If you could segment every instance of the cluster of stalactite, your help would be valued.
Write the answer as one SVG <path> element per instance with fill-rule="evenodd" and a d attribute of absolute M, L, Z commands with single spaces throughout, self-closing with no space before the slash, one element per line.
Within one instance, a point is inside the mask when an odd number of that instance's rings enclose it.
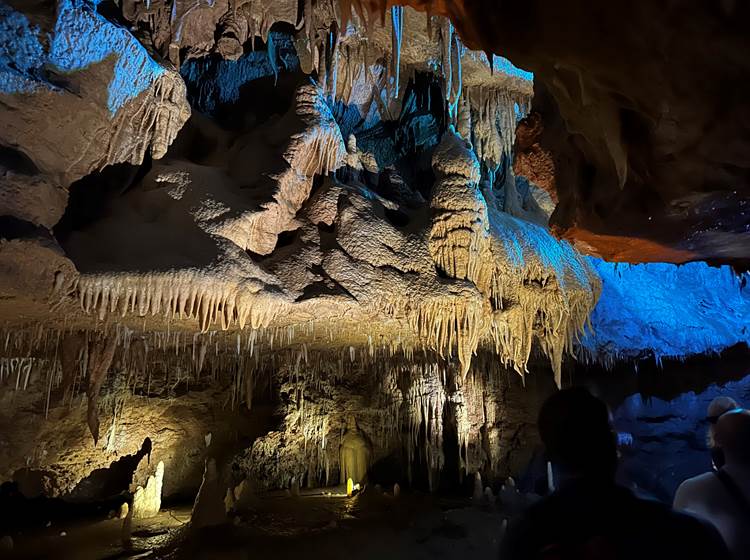
<path fill-rule="evenodd" d="M 443 432 L 447 421 L 452 421 L 458 434 L 461 472 L 499 471 L 498 456 L 510 450 L 493 450 L 485 445 L 487 435 L 502 428 L 504 395 L 509 385 L 507 370 L 490 355 L 482 353 L 466 376 L 453 363 L 426 349 L 418 354 L 374 348 L 369 352 L 355 352 L 354 347 L 340 351 L 287 344 L 294 340 L 291 329 L 271 329 L 246 335 L 218 333 L 153 332 L 141 333 L 114 326 L 99 332 L 43 329 L 7 330 L 0 333 L 0 384 L 4 391 L 23 391 L 32 386 L 44 386 L 45 414 L 48 408 L 87 401 L 89 427 L 95 440 L 99 437 L 98 412 L 103 403 L 111 407 L 122 391 L 148 398 L 174 398 L 177 394 L 222 382 L 228 387 L 226 407 L 251 406 L 259 391 L 280 400 L 284 419 L 280 430 L 261 437 L 239 462 L 262 485 L 269 488 L 288 487 L 292 479 L 313 486 L 337 483 L 339 465 L 338 450 L 348 416 L 353 416 L 372 446 L 374 460 L 395 454 L 401 458 L 409 479 L 416 464 L 427 466 L 429 483 L 434 487 L 445 462 Z M 447 407 L 452 407 L 451 420 L 446 420 Z"/>
<path fill-rule="evenodd" d="M 471 142 L 478 159 L 490 173 L 495 174 L 505 161 L 509 162 L 512 155 L 517 121 L 528 113 L 531 103 L 531 95 L 498 87 L 479 87 L 464 87 L 456 119 L 458 133 Z"/>
<path fill-rule="evenodd" d="M 346 418 L 354 417 L 360 430 L 372 448 L 372 462 L 388 458 L 402 464 L 405 480 L 426 479 L 429 488 L 436 489 L 447 458 L 445 453 L 456 453 L 453 463 L 459 465 L 462 477 L 481 470 L 486 474 L 502 476 L 508 474 L 503 459 L 516 450 L 512 448 L 520 427 L 529 421 L 516 411 L 509 412 L 504 405 L 511 382 L 506 370 L 489 356 L 481 358 L 466 377 L 457 368 L 433 354 L 424 363 L 414 363 L 399 356 L 366 364 L 352 364 L 341 372 L 322 352 L 321 359 L 313 359 L 307 364 L 280 364 L 273 375 L 278 381 L 282 395 L 284 420 L 281 427 L 256 441 L 250 450 L 237 459 L 236 466 L 267 488 L 286 488 L 296 483 L 314 487 L 338 483 L 339 477 L 339 447 L 346 430 Z M 443 435 L 448 428 L 458 434 L 458 447 L 448 449 Z"/>
<path fill-rule="evenodd" d="M 186 60 L 216 53 L 231 61 L 241 57 L 246 47 L 255 48 L 255 38 L 260 38 L 271 52 L 274 48 L 271 27 L 277 23 L 292 25 L 297 30 L 295 41 L 303 72 L 317 75 L 318 83 L 328 96 L 350 102 L 356 84 L 362 85 L 366 95 L 386 109 L 392 99 L 398 98 L 402 74 L 401 56 L 410 34 L 404 34 L 405 10 L 412 10 L 401 6 L 372 6 L 365 2 L 346 0 L 307 0 L 301 3 L 284 0 L 276 2 L 265 0 L 239 0 L 212 2 L 204 4 L 177 0 L 126 0 L 122 6 L 123 16 L 135 27 L 143 30 L 143 37 L 178 68 Z M 423 17 L 426 40 L 435 51 L 433 60 L 423 60 L 424 69 L 432 67 L 443 77 L 445 97 L 451 116 L 455 119 L 464 89 L 462 85 L 462 56 L 466 50 L 448 18 L 427 13 Z M 486 57 L 489 72 L 493 72 L 493 54 Z"/>
<path fill-rule="evenodd" d="M 291 333 L 289 343 L 308 343 L 341 348 L 343 353 L 373 352 L 373 348 L 398 349 L 406 353 L 426 348 L 449 360 L 455 356 L 464 372 L 468 371 L 473 356 L 480 348 L 494 348 L 503 364 L 523 374 L 535 339 L 549 357 L 558 376 L 563 353 L 570 350 L 598 296 L 599 281 L 588 265 L 570 245 L 556 241 L 542 228 L 491 209 L 478 188 L 479 164 L 471 151 L 456 134 L 448 133 L 434 155 L 433 166 L 437 177 L 432 203 L 433 217 L 426 248 L 436 267 L 455 283 L 441 283 L 436 291 L 414 295 L 368 290 L 359 294 L 356 310 L 343 298 L 338 304 L 349 310 L 348 320 L 342 317 L 339 308 L 318 313 L 318 320 L 301 320 L 300 306 L 277 286 L 274 277 L 258 268 L 251 271 L 224 266 L 215 273 L 190 270 L 147 274 L 81 275 L 76 290 L 84 312 L 98 315 L 100 320 L 119 315 L 124 323 L 134 325 L 142 317 L 144 325 L 160 330 L 171 321 L 180 321 L 180 327 L 207 332 L 218 327 L 241 339 L 255 332 L 272 333 L 279 329 Z M 366 251 L 367 258 L 379 258 L 381 253 Z M 342 239 L 342 246 L 349 247 L 349 239 Z"/>

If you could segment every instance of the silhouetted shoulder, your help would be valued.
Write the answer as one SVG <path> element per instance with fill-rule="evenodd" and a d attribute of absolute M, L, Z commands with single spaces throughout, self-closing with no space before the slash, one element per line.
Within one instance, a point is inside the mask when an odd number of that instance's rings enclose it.
<path fill-rule="evenodd" d="M 644 512 L 644 523 L 652 523 L 664 537 L 666 541 L 672 543 L 675 551 L 675 558 L 690 558 L 712 560 L 728 560 L 732 557 L 722 537 L 716 528 L 711 524 L 690 514 L 676 511 L 664 504 L 650 500 L 639 499 L 640 506 Z"/>
<path fill-rule="evenodd" d="M 585 558 L 635 558 L 643 560 L 675 558 L 684 559 L 728 560 L 730 556 L 722 538 L 714 527 L 690 515 L 676 512 L 663 503 L 639 498 L 624 488 L 610 487 L 596 492 L 589 488 L 584 491 L 556 493 L 529 508 L 522 517 L 511 523 L 502 549 L 501 560 L 519 560 L 545 558 L 544 554 L 552 554 L 550 558 L 566 557 Z M 611 556 L 592 554 L 592 550 L 606 550 Z"/>
<path fill-rule="evenodd" d="M 671 513 L 678 519 L 681 526 L 677 529 L 682 533 L 687 533 L 686 544 L 694 544 L 698 550 L 705 550 L 705 554 L 704 558 L 727 559 L 731 558 L 730 553 L 721 535 L 715 527 L 710 523 L 693 516 L 687 513 L 675 512 Z"/>
<path fill-rule="evenodd" d="M 714 473 L 708 472 L 688 479 L 682 482 L 679 486 L 675 494 L 674 503 L 674 507 L 679 510 L 686 509 L 690 509 L 690 504 L 697 498 L 701 498 L 705 497 L 706 492 L 712 493 L 716 491 L 720 484 Z"/>

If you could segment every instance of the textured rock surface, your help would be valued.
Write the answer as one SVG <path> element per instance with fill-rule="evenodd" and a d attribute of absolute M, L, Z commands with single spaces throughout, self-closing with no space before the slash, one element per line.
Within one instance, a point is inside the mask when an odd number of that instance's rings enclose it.
<path fill-rule="evenodd" d="M 344 370 L 339 372 L 331 364 L 336 356 L 312 356 L 307 366 L 297 370 L 285 367 L 275 374 L 281 386 L 283 422 L 280 429 L 258 439 L 248 451 L 236 460 L 236 467 L 267 488 L 288 488 L 294 479 L 309 487 L 334 484 L 340 481 L 340 448 L 346 435 L 347 418 L 353 417 L 366 441 L 371 445 L 369 482 L 388 485 L 398 482 L 435 490 L 481 471 L 487 481 L 503 480 L 511 473 L 518 474 L 529 460 L 536 438 L 535 426 L 537 406 L 555 388 L 549 376 L 532 376 L 528 387 L 523 387 L 519 378 L 496 364 L 490 355 L 483 355 L 465 379 L 458 369 L 440 363 L 413 365 L 398 359 L 381 358 L 371 361 L 361 358 L 348 364 L 349 356 L 342 357 Z"/>
<path fill-rule="evenodd" d="M 692 263 L 680 266 L 658 263 L 636 265 L 607 263 L 591 257 L 590 262 L 602 278 L 603 292 L 590 318 L 591 328 L 582 339 L 582 353 L 600 362 L 614 363 L 619 360 L 653 356 L 658 360 L 670 357 L 680 357 L 713 352 L 741 343 L 750 344 L 750 290 L 748 286 L 748 273 L 738 278 L 729 267 L 714 268 L 702 263 Z"/>
<path fill-rule="evenodd" d="M 47 372 L 29 364 L 27 382 L 23 366 L 18 391 L 14 390 L 16 374 L 4 363 L 0 449 L 0 478 L 4 481 L 15 480 L 24 494 L 30 497 L 41 495 L 64 498 L 73 501 L 97 501 L 128 490 L 130 485 L 146 485 L 157 463 L 164 461 L 166 474 L 163 487 L 164 497 L 183 496 L 195 492 L 200 484 L 205 456 L 235 447 L 237 434 L 249 433 L 247 421 L 230 408 L 223 409 L 224 400 L 230 398 L 226 392 L 213 390 L 194 390 L 182 397 L 163 398 L 132 395 L 109 387 L 103 391 L 101 419 L 106 431 L 98 445 L 94 446 L 86 424 L 86 407 L 81 405 L 81 397 L 55 405 L 54 394 L 49 409 L 45 410 L 50 379 L 44 379 Z M 204 436 L 210 431 L 213 435 L 211 448 L 206 448 Z M 156 388 L 166 380 L 154 374 L 152 388 Z M 118 374 L 116 382 L 125 383 Z"/>
<path fill-rule="evenodd" d="M 5 42 L 0 70 L 2 82 L 3 125 L 0 140 L 2 145 L 18 151 L 46 178 L 65 187 L 72 181 L 110 164 L 125 162 L 140 164 L 147 153 L 156 158 L 162 157 L 191 112 L 185 99 L 184 84 L 177 74 L 157 64 L 128 31 L 109 22 L 88 3 L 74 0 L 61 0 L 53 7 L 34 6 L 29 12 L 21 13 L 4 4 L 2 8 L 4 26 L 1 40 Z"/>
<path fill-rule="evenodd" d="M 64 255 L 49 232 L 63 215 L 68 199 L 67 191 L 71 182 L 106 166 L 122 162 L 138 165 L 147 157 L 162 157 L 191 112 L 185 97 L 185 86 L 177 74 L 157 64 L 130 33 L 101 16 L 91 4 L 76 0 L 61 0 L 54 5 L 3 3 L 0 7 L 0 103 L 2 107 L 0 213 L 6 217 L 2 227 L 3 238 L 13 240 L 2 247 L 3 270 L 7 270 L 15 288 L 12 303 L 19 311 L 19 318 L 47 300 L 53 288 L 66 293 L 78 274 Z"/>
<path fill-rule="evenodd" d="M 535 98 L 546 124 L 539 143 L 556 159 L 555 182 L 560 205 L 553 219 L 563 234 L 583 240 L 591 251 L 622 260 L 685 260 L 709 258 L 725 262 L 748 259 L 749 189 L 747 158 L 749 152 L 747 90 L 748 60 L 740 54 L 749 49 L 748 37 L 740 23 L 749 13 L 745 3 L 633 5 L 623 0 L 601 4 L 584 0 L 562 3 L 551 0 L 513 2 L 448 0 L 438 2 L 414 0 L 408 4 L 450 17 L 468 47 L 500 53 L 535 74 L 535 82 L 550 94 L 548 99 Z M 639 250 L 623 251 L 634 238 L 650 241 Z M 370 2 L 370 10 L 379 11 L 381 2 Z"/>
<path fill-rule="evenodd" d="M 573 51 L 561 47 L 558 67 L 533 51 L 560 36 L 557 28 L 518 53 L 512 45 L 527 31 L 502 34 L 512 53 L 543 74 L 533 112 L 515 132 L 516 122 L 530 109 L 531 76 L 502 60 L 467 48 L 448 20 L 393 5 L 379 22 L 369 4 L 273 2 L 111 1 L 61 0 L 53 5 L 2 3 L 0 27 L 0 227 L 0 375 L 3 445 L 0 479 L 15 479 L 25 493 L 91 500 L 144 486 L 156 463 L 164 461 L 164 496 L 196 490 L 205 463 L 204 494 L 215 505 L 243 478 L 253 487 L 291 489 L 340 482 L 345 419 L 354 414 L 369 450 L 372 478 L 433 489 L 481 471 L 486 483 L 520 470 L 528 455 L 537 401 L 563 380 L 563 358 L 574 351 L 605 279 L 605 293 L 582 351 L 599 359 L 704 352 L 745 339 L 746 294 L 728 269 L 615 268 L 587 258 L 546 228 L 574 216 L 581 230 L 600 235 L 588 210 L 618 228 L 610 212 L 629 217 L 629 201 L 663 184 L 664 201 L 677 196 L 670 173 L 685 180 L 685 169 L 662 157 L 683 140 L 668 137 L 666 109 L 684 119 L 687 106 L 666 95 L 666 107 L 651 105 L 659 85 L 643 97 L 616 97 L 607 83 L 633 91 L 606 68 L 578 68 Z M 702 140 L 685 151 L 699 173 L 710 163 Z M 643 111 L 662 111 L 651 136 L 643 137 Z M 651 295 L 648 305 L 618 294 L 627 284 Z M 463 26 L 465 41 L 489 39 L 486 30 Z M 684 284 L 689 313 L 671 295 L 676 282 Z M 721 287 L 722 300 L 708 301 L 710 284 Z M 680 338 L 659 332 L 690 326 Z M 705 122 L 688 121 L 684 139 Z M 234 444 L 244 449 L 226 470 Z M 276 411 L 272 425 L 262 421 L 270 408 Z M 582 62 L 602 55 L 584 52 Z"/>
<path fill-rule="evenodd" d="M 684 480 L 710 470 L 711 466 L 710 454 L 706 446 L 708 426 L 705 416 L 709 404 L 716 396 L 723 395 L 731 396 L 744 407 L 750 402 L 750 376 L 742 380 L 719 385 L 712 385 L 699 392 L 690 392 L 670 400 L 655 398 L 646 399 L 639 395 L 630 397 L 612 412 L 617 429 L 633 435 L 633 445 L 625 452 L 621 467 L 621 476 L 641 489 L 660 499 L 671 501 L 678 485 Z"/>

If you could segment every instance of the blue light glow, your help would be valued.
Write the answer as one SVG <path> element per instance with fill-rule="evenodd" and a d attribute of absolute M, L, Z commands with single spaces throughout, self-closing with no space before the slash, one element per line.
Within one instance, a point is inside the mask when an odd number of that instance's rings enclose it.
<path fill-rule="evenodd" d="M 209 57 L 188 60 L 181 68 L 181 74 L 187 85 L 191 105 L 201 112 L 211 114 L 222 104 L 233 103 L 239 100 L 242 86 L 254 80 L 265 77 L 278 76 L 279 72 L 297 70 L 299 63 L 291 36 L 280 32 L 270 31 L 268 41 L 268 50 L 258 50 L 247 53 L 235 61 Z"/>
<path fill-rule="evenodd" d="M 523 70 L 513 65 L 511 61 L 503 57 L 495 55 L 493 58 L 493 71 L 500 72 L 529 81 L 533 81 L 534 76 L 533 73 Z"/>
<path fill-rule="evenodd" d="M 95 3 L 84 0 L 60 0 L 54 30 L 46 38 L 49 45 L 48 53 L 43 49 L 40 30 L 31 26 L 25 16 L 4 5 L 0 5 L 0 91 L 7 93 L 29 93 L 40 87 L 52 90 L 57 90 L 43 78 L 46 68 L 50 71 L 71 75 L 108 60 L 113 63 L 112 76 L 108 85 L 108 109 L 113 115 L 127 102 L 149 87 L 164 69 L 150 57 L 146 50 L 127 30 L 108 21 L 96 12 Z"/>
<path fill-rule="evenodd" d="M 4 93 L 14 93 L 18 92 L 29 93 L 35 89 L 36 83 L 31 75 L 39 60 L 43 59 L 44 53 L 38 38 L 39 32 L 38 28 L 31 26 L 26 16 L 15 11 L 5 4 L 0 3 L 0 91 Z"/>
<path fill-rule="evenodd" d="M 582 341 L 584 348 L 600 357 L 637 357 L 651 354 L 658 360 L 664 357 L 681 357 L 720 350 L 741 342 L 750 343 L 750 289 L 746 285 L 748 277 L 738 278 L 729 267 L 714 268 L 704 263 L 691 263 L 679 266 L 661 263 L 634 265 L 609 263 L 590 257 L 590 262 L 602 279 L 603 289 L 601 297 L 591 316 L 593 331 L 587 331 Z"/>
<path fill-rule="evenodd" d="M 623 482 L 637 485 L 638 489 L 670 503 L 676 489 L 683 480 L 711 470 L 710 456 L 706 444 L 708 425 L 705 418 L 709 403 L 717 396 L 731 396 L 742 406 L 750 406 L 750 374 L 740 380 L 711 385 L 699 393 L 689 391 L 669 401 L 654 397 L 646 399 L 637 393 L 629 397 L 613 411 L 614 424 L 617 430 L 631 434 L 633 438 L 633 451 L 624 453 L 620 474 Z"/>

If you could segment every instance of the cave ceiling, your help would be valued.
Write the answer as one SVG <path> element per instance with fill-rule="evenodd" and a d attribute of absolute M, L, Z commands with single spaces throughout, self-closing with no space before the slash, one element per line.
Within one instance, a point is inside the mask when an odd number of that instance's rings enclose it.
<path fill-rule="evenodd" d="M 559 203 L 551 221 L 558 235 L 572 240 L 583 250 L 609 259 L 629 262 L 711 260 L 718 262 L 737 262 L 745 268 L 750 250 L 750 193 L 748 169 L 750 110 L 747 104 L 750 39 L 744 25 L 750 15 L 750 7 L 744 2 L 695 3 L 691 2 L 646 3 L 535 0 L 528 2 L 485 0 L 466 2 L 451 0 L 436 2 L 415 2 L 421 9 L 449 16 L 468 47 L 501 53 L 533 73 L 538 92 L 535 102 L 542 121 L 526 128 L 519 151 L 523 155 L 516 171 L 523 175 L 535 159 Z M 551 162 L 554 174 L 543 172 Z"/>
<path fill-rule="evenodd" d="M 309 3 L 298 13 L 296 3 L 228 2 L 196 3 L 126 2 L 123 15 L 145 32 L 157 50 L 172 61 L 216 51 L 229 58 L 236 57 L 247 37 L 257 34 L 265 38 L 272 24 L 281 21 L 296 25 L 303 67 L 319 69 L 338 54 L 325 51 L 330 32 L 336 39 L 332 45 L 360 62 L 367 61 L 357 50 L 365 35 L 371 57 L 373 45 L 390 55 L 390 72 L 449 61 L 454 48 L 447 20 L 430 17 L 443 14 L 453 23 L 462 44 L 470 47 L 463 64 L 464 87 L 486 80 L 476 64 L 487 53 L 501 54 L 534 74 L 537 93 L 535 108 L 541 120 L 531 133 L 519 138 L 517 174 L 541 174 L 558 204 L 550 222 L 557 235 L 574 241 L 583 251 L 612 260 L 631 262 L 708 260 L 743 265 L 749 257 L 750 198 L 747 157 L 750 116 L 747 107 L 750 40 L 741 22 L 747 20 L 750 8 L 743 2 L 643 4 L 636 6 L 622 0 L 603 4 L 580 0 L 563 3 L 546 0 L 515 2 L 489 0 L 467 3 L 454 0 L 431 2 L 405 2 L 428 15 L 419 23 L 410 11 L 404 20 L 402 9 L 378 2 Z M 407 40 L 393 40 L 393 30 L 405 27 Z M 423 36 L 434 19 L 438 35 Z M 348 69 L 339 69 L 339 79 L 349 80 Z M 350 34 L 352 19 L 359 31 Z M 448 66 L 447 81 L 456 75 Z M 445 53 L 429 52 L 440 47 Z"/>
<path fill-rule="evenodd" d="M 602 276 L 628 282 L 595 257 L 630 262 L 705 260 L 739 266 L 750 256 L 747 153 L 746 36 L 733 22 L 746 9 L 731 2 L 712 9 L 676 4 L 667 10 L 616 2 L 606 4 L 412 2 L 408 7 L 364 3 L 156 0 L 25 2 L 2 2 L 0 88 L 3 237 L 0 312 L 9 328 L 96 329 L 127 338 L 131 332 L 218 333 L 227 345 L 240 347 L 240 333 L 257 333 L 269 348 L 280 343 L 407 356 L 418 350 L 458 363 L 465 374 L 475 353 L 488 349 L 523 374 L 535 346 L 550 359 L 559 379 L 562 354 L 573 352 L 602 290 Z M 579 352 L 638 355 L 664 343 L 651 337 L 624 348 L 588 333 Z M 688 300 L 715 281 L 735 295 L 746 282 L 725 269 L 701 269 Z M 745 340 L 747 330 L 720 334 L 718 347 Z M 738 322 L 745 321 L 743 295 L 736 303 Z M 687 342 L 685 353 L 703 351 Z"/>

